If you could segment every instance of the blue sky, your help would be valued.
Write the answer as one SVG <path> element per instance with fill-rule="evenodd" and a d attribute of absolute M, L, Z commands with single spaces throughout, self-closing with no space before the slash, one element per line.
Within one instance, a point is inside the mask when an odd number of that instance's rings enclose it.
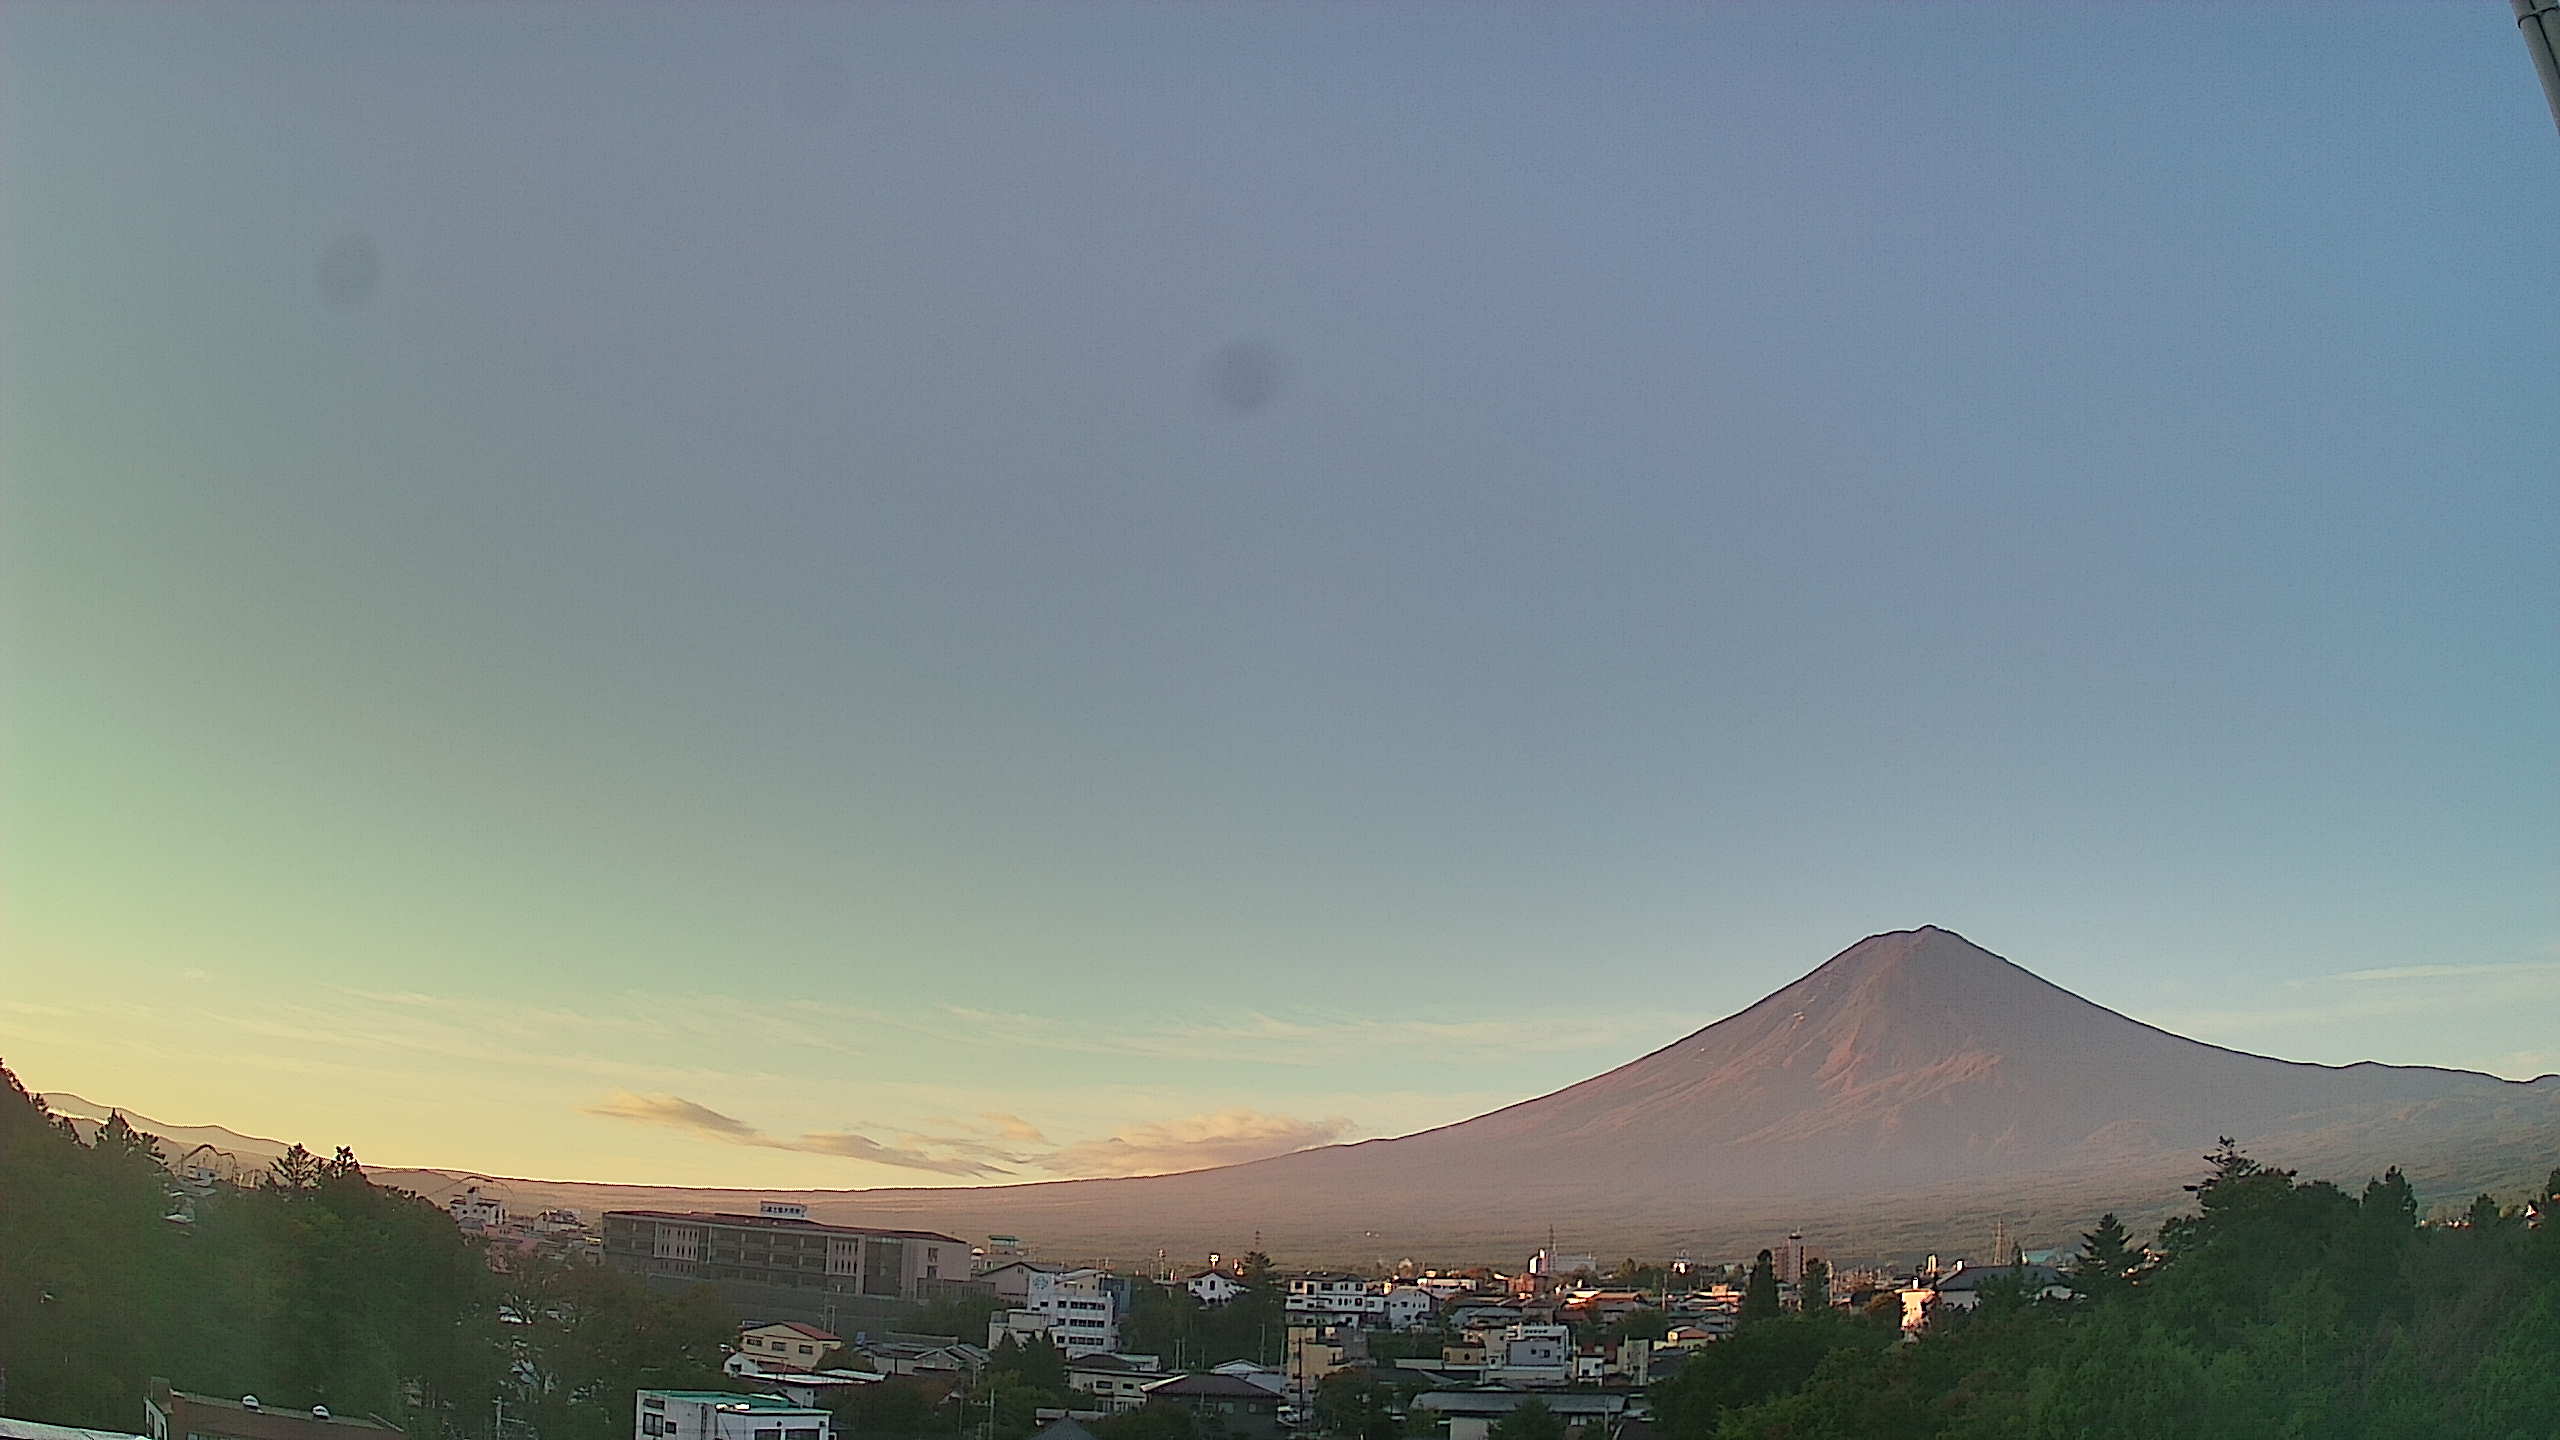
<path fill-rule="evenodd" d="M 2547 1019 L 2560 1005 L 2560 503 L 2560 302 L 2536 260 L 2560 225 L 2560 145 L 2502 6 L 1874 7 L 1815 21 L 1798 7 L 11 7 L 0 14 L 0 578 L 5 589 L 0 1054 L 34 1086 L 409 1161 L 587 1178 L 871 1185 L 1151 1168 L 1440 1123 L 1584 1076 L 1739 1008 L 1868 932 L 1936 922 L 2139 1018 L 2284 1057 L 2560 1070 Z"/>

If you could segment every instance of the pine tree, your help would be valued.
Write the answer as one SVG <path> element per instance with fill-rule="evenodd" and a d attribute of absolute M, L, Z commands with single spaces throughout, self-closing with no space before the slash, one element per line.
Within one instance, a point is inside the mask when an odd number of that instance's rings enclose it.
<path fill-rule="evenodd" d="M 103 1155 L 113 1156 L 120 1161 L 156 1168 L 163 1168 L 158 1154 L 159 1138 L 135 1129 L 120 1111 L 111 1111 L 110 1118 L 98 1129 L 91 1147 Z"/>
<path fill-rule="evenodd" d="M 281 1156 L 271 1163 L 269 1184 L 274 1187 L 291 1192 L 306 1192 L 316 1188 L 322 1175 L 322 1162 L 301 1144 L 295 1143 Z"/>
<path fill-rule="evenodd" d="M 1800 1286 L 1800 1309 L 1806 1314 L 1819 1314 L 1825 1312 L 1830 1304 L 1829 1273 L 1827 1262 L 1819 1258 L 1809 1258 L 1804 1263 Z"/>
<path fill-rule="evenodd" d="M 2359 1202 L 2361 1210 L 2369 1222 L 2397 1231 L 2414 1230 L 2418 1217 L 2418 1204 L 2415 1192 L 2400 1169 L 2393 1165 L 2378 1179 L 2369 1180 Z"/>
<path fill-rule="evenodd" d="M 1774 1256 L 1772 1250 L 1762 1249 L 1751 1267 L 1737 1321 L 1744 1323 L 1774 1317 L 1780 1312 L 1778 1285 L 1774 1271 Z"/>
<path fill-rule="evenodd" d="M 2117 1216 L 2111 1212 L 2103 1215 L 2094 1231 L 2084 1233 L 2081 1252 L 2072 1269 L 2071 1285 L 2083 1294 L 2111 1293 L 2124 1287 L 2140 1261 L 2139 1253 L 2130 1244 L 2127 1231 Z"/>

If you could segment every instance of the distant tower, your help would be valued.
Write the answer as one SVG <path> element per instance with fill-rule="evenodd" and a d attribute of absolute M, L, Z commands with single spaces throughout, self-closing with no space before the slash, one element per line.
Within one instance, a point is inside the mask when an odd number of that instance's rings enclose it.
<path fill-rule="evenodd" d="M 1773 1256 L 1774 1269 L 1777 1280 L 1789 1284 L 1801 1283 L 1807 1251 L 1801 1230 L 1790 1232 Z"/>
<path fill-rule="evenodd" d="M 1990 1264 L 2001 1265 L 2012 1263 L 2009 1258 L 2009 1241 L 2008 1224 L 2004 1217 L 1995 1219 L 1992 1235 Z"/>

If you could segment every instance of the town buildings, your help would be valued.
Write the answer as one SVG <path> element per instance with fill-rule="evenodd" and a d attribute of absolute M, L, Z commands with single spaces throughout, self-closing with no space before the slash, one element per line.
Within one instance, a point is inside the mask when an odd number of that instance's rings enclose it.
<path fill-rule="evenodd" d="M 912 1301 L 932 1297 L 945 1281 L 966 1280 L 970 1249 L 964 1241 L 934 1232 L 834 1226 L 790 1216 L 633 1210 L 607 1212 L 603 1218 L 603 1252 L 606 1262 L 634 1274 L 685 1281 L 729 1281 L 777 1289 Z"/>

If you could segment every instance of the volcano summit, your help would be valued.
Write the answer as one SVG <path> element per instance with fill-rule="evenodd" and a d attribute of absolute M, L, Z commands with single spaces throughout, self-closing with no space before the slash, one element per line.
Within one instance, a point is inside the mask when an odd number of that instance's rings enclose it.
<path fill-rule="evenodd" d="M 2337 1068 L 2261 1057 L 2179 1037 L 2076 996 L 1947 930 L 1929 927 L 1868 937 L 1750 1007 L 1635 1061 L 1550 1094 L 1439 1129 L 1182 1174 L 973 1188 L 803 1192 L 815 1219 L 1039 1236 L 1045 1254 L 1099 1258 L 1239 1247 L 1253 1233 L 1288 1258 L 1348 1260 L 1407 1254 L 1492 1259 L 1524 1254 L 1550 1227 L 1600 1254 L 1745 1253 L 1795 1225 L 1824 1234 L 1834 1255 L 1854 1257 L 1976 1242 L 1996 1215 L 2025 1236 L 2063 1240 L 2106 1208 L 2146 1221 L 2175 1209 L 2204 1149 L 2228 1134 L 2259 1159 L 2351 1185 L 2397 1163 L 2432 1201 L 2525 1184 L 2560 1160 L 2560 1075 L 2519 1083 L 2469 1071 L 2363 1063 Z M 644 1204 L 721 1205 L 767 1193 L 521 1183 L 512 1188 L 583 1208 Z M 437 1193 L 433 1171 L 394 1180 Z"/>

